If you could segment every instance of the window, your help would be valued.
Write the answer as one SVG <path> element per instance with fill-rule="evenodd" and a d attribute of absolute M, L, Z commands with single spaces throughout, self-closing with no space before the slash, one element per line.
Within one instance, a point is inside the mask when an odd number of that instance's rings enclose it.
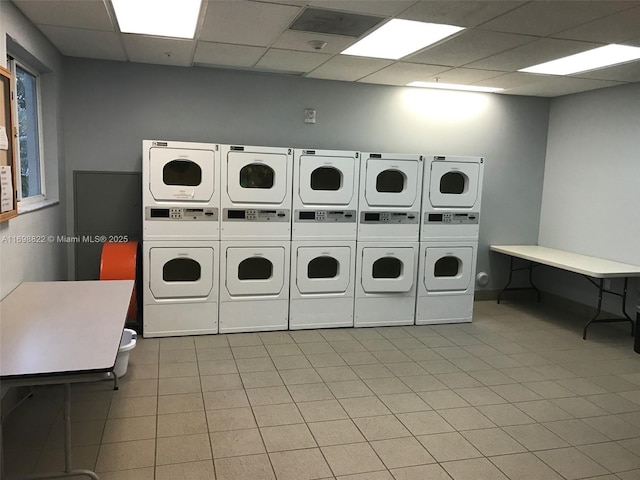
<path fill-rule="evenodd" d="M 163 181 L 165 185 L 192 186 L 197 186 L 201 184 L 202 178 L 202 169 L 195 162 L 182 160 L 172 160 L 163 166 Z"/>
<path fill-rule="evenodd" d="M 402 275 L 403 265 L 399 259 L 394 257 L 384 257 L 374 261 L 372 268 L 372 278 L 382 278 L 391 279 L 398 278 Z"/>
<path fill-rule="evenodd" d="M 335 168 L 331 167 L 321 167 L 314 170 L 311 175 L 311 190 L 337 191 L 341 188 L 342 180 L 341 172 Z"/>
<path fill-rule="evenodd" d="M 384 193 L 401 193 L 405 187 L 405 175 L 399 170 L 390 169 L 379 173 L 376 179 L 376 191 Z"/>
<path fill-rule="evenodd" d="M 442 176 L 440 180 L 440 192 L 444 194 L 463 194 L 467 188 L 468 182 L 468 178 L 463 174 L 459 172 L 448 172 Z"/>
<path fill-rule="evenodd" d="M 315 258 L 308 263 L 307 268 L 307 274 L 309 279 L 326 278 L 334 278 L 338 275 L 339 265 L 338 261 L 334 258 L 329 256 L 321 256 Z"/>
<path fill-rule="evenodd" d="M 441 258 L 437 260 L 434 266 L 434 277 L 454 277 L 458 275 L 460 267 L 460 261 L 457 257 L 447 256 Z"/>
<path fill-rule="evenodd" d="M 244 166 L 240 171 L 240 186 L 243 188 L 248 188 L 269 189 L 273 187 L 275 173 L 272 168 L 263 164 L 254 163 Z"/>
<path fill-rule="evenodd" d="M 163 280 L 166 282 L 194 282 L 200 280 L 201 276 L 201 266 L 197 261 L 187 258 L 175 258 L 163 265 Z"/>
<path fill-rule="evenodd" d="M 238 280 L 267 280 L 271 278 L 273 273 L 273 264 L 267 259 L 259 257 L 253 257 L 243 260 L 238 266 Z"/>
<path fill-rule="evenodd" d="M 17 183 L 18 201 L 40 200 L 45 196 L 43 158 L 41 149 L 42 141 L 40 87 L 39 74 L 14 58 L 9 57 L 9 66 L 14 78 L 14 89 L 16 110 L 15 114 L 18 138 L 18 169 L 20 179 Z"/>

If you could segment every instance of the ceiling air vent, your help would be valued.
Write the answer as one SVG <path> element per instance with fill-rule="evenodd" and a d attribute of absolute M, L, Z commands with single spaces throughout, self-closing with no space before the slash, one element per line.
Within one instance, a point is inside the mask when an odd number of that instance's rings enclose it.
<path fill-rule="evenodd" d="M 307 8 L 303 12 L 292 24 L 289 28 L 293 30 L 317 33 L 348 36 L 353 37 L 359 37 L 383 21 L 384 18 L 373 16 L 343 12 L 311 8 Z"/>

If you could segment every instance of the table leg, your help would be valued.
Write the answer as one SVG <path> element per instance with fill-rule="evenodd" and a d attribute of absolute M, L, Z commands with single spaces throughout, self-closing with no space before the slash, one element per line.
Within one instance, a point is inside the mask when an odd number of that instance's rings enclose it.
<path fill-rule="evenodd" d="M 540 292 L 533 282 L 533 270 L 535 266 L 533 262 L 529 261 L 527 266 L 523 267 L 514 268 L 514 257 L 510 255 L 509 275 L 507 283 L 499 293 L 498 296 L 497 303 L 500 304 L 501 298 L 504 292 L 508 291 L 525 290 L 535 290 L 538 302 L 540 302 Z M 524 270 L 528 270 L 528 276 L 529 286 L 523 287 L 510 287 L 513 280 L 513 272 L 518 271 Z"/>
<path fill-rule="evenodd" d="M 64 383 L 64 410 L 63 408 L 65 464 L 64 472 L 48 473 L 37 474 L 21 477 L 17 480 L 41 480 L 48 479 L 65 478 L 77 476 L 85 476 L 95 480 L 99 480 L 98 475 L 94 471 L 83 469 L 79 469 L 73 470 L 71 465 L 72 461 L 71 456 L 71 443 L 70 396 L 70 383 Z"/>
<path fill-rule="evenodd" d="M 587 322 L 583 330 L 583 340 L 586 340 L 587 332 L 588 327 L 593 323 L 611 323 L 628 321 L 631 325 L 631 336 L 634 336 L 635 330 L 635 324 L 633 320 L 627 312 L 626 307 L 628 284 L 628 277 L 624 278 L 623 292 L 621 293 L 604 288 L 604 279 L 601 277 L 597 283 L 585 275 L 585 278 L 598 288 L 598 302 L 596 314 Z M 604 292 L 620 297 L 622 302 L 621 309 L 623 316 L 618 318 L 598 318 L 602 312 L 602 301 Z"/>

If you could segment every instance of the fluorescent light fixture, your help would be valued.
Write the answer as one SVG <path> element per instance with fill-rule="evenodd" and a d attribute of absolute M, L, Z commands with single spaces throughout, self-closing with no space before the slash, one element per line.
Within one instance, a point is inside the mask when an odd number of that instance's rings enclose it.
<path fill-rule="evenodd" d="M 565 57 L 519 70 L 520 72 L 544 74 L 555 75 L 568 75 L 581 72 L 603 68 L 609 66 L 636 60 L 640 58 L 640 47 L 611 44 L 606 46 L 600 47 L 587 51 Z"/>
<path fill-rule="evenodd" d="M 431 88 L 436 89 L 459 90 L 466 91 L 483 92 L 492 93 L 501 91 L 505 90 L 503 88 L 468 85 L 454 84 L 435 82 L 426 82 L 417 81 L 407 84 L 407 86 L 414 87 Z"/>
<path fill-rule="evenodd" d="M 194 37 L 202 0 L 111 0 L 113 5 L 121 32 L 128 33 L 151 35 L 167 37 L 193 39 Z"/>
<path fill-rule="evenodd" d="M 397 60 L 423 48 L 439 41 L 464 29 L 463 27 L 398 19 L 393 19 L 340 53 L 347 55 L 389 59 Z"/>

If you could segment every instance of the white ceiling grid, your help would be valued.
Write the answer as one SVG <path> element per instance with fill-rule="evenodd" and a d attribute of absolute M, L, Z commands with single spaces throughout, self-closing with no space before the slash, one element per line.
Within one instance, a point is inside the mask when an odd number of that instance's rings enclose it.
<path fill-rule="evenodd" d="M 640 61 L 566 77 L 518 73 L 518 69 L 612 43 L 640 46 L 640 1 L 599 0 L 595 1 L 545 0 L 522 1 L 464 0 L 205 0 L 195 40 L 183 40 L 120 33 L 109 0 L 13 0 L 14 4 L 38 27 L 63 54 L 68 56 L 171 65 L 245 69 L 344 81 L 398 85 L 405 85 L 412 81 L 437 81 L 506 88 L 503 93 L 552 97 L 626 83 L 640 81 Z M 344 56 L 339 53 L 358 40 L 354 37 L 289 30 L 290 26 L 307 7 L 378 16 L 382 22 L 395 18 L 463 26 L 468 29 L 437 44 L 397 61 Z M 316 40 L 327 43 L 318 51 L 309 42 Z"/>

